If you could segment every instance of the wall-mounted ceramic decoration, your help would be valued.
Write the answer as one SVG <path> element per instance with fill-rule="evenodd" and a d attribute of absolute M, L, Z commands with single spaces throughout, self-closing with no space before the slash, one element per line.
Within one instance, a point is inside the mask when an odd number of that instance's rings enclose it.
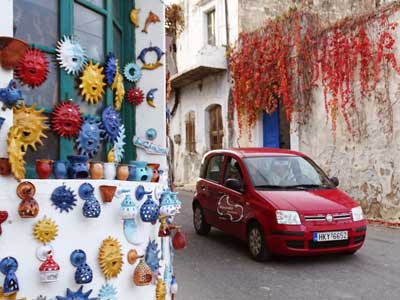
<path fill-rule="evenodd" d="M 53 131 L 59 135 L 63 137 L 67 137 L 68 138 L 77 136 L 81 128 L 83 122 L 79 106 L 75 104 L 71 101 L 65 101 L 67 102 L 62 102 L 57 105 L 54 109 L 52 113 L 52 117 L 51 122 Z"/>
<path fill-rule="evenodd" d="M 35 224 L 33 228 L 33 235 L 36 240 L 41 243 L 46 244 L 50 243 L 52 241 L 57 237 L 58 233 L 58 227 L 54 220 L 45 216 Z"/>
<path fill-rule="evenodd" d="M 133 144 L 137 147 L 143 149 L 146 153 L 156 155 L 167 155 L 168 153 L 168 149 L 164 147 L 159 146 L 147 140 L 134 136 L 133 139 Z"/>
<path fill-rule="evenodd" d="M 114 81 L 117 72 L 117 68 L 116 59 L 114 53 L 110 53 L 112 52 L 108 53 L 105 64 L 105 80 L 108 86 L 111 86 Z"/>
<path fill-rule="evenodd" d="M 111 203 L 114 197 L 117 187 L 116 186 L 106 185 L 101 185 L 99 186 L 100 194 L 104 203 Z"/>
<path fill-rule="evenodd" d="M 151 182 L 158 182 L 160 176 L 158 170 L 160 166 L 160 164 L 154 163 L 150 163 L 148 164 L 147 165 L 148 169 L 152 171 Z"/>
<path fill-rule="evenodd" d="M 118 180 L 125 181 L 128 179 L 129 175 L 129 168 L 127 164 L 118 164 L 117 169 L 117 175 L 116 175 Z"/>
<path fill-rule="evenodd" d="M 100 127 L 101 123 L 94 118 L 90 116 L 86 116 L 83 123 L 76 142 L 77 149 L 81 155 L 85 155 L 91 157 L 95 156 L 100 149 L 101 141 L 101 136 L 103 131 Z"/>
<path fill-rule="evenodd" d="M 135 196 L 138 201 L 141 201 L 146 194 L 149 195 L 153 192 L 151 191 L 147 191 L 146 193 L 144 186 L 142 185 L 138 185 L 136 188 L 135 192 Z"/>
<path fill-rule="evenodd" d="M 21 183 L 17 186 L 17 194 L 22 201 L 21 202 L 18 209 L 18 212 L 21 218 L 34 218 L 38 215 L 39 211 L 39 206 L 36 200 L 33 198 L 36 191 L 35 186 L 30 182 L 26 181 Z"/>
<path fill-rule="evenodd" d="M 11 165 L 8 158 L 4 157 L 1 157 L 0 160 L 0 175 L 7 176 L 11 174 Z"/>
<path fill-rule="evenodd" d="M 130 161 L 128 165 L 129 171 L 129 175 L 127 180 L 130 181 L 134 181 L 136 178 L 136 165 L 131 162 Z"/>
<path fill-rule="evenodd" d="M 148 29 L 149 25 L 153 23 L 157 23 L 161 21 L 160 20 L 159 16 L 154 13 L 151 11 L 150 11 L 146 19 L 144 29 L 143 27 L 142 32 L 147 33 L 148 33 Z"/>
<path fill-rule="evenodd" d="M 146 263 L 150 268 L 155 278 L 158 273 L 158 271 L 160 267 L 160 260 L 159 256 L 160 250 L 158 249 L 158 245 L 154 239 L 153 241 L 149 241 L 149 243 L 146 249 L 145 259 Z"/>
<path fill-rule="evenodd" d="M 173 238 L 172 243 L 175 250 L 181 250 L 186 248 L 186 236 L 178 229 Z"/>
<path fill-rule="evenodd" d="M 7 70 L 11 70 L 15 68 L 20 60 L 24 54 L 29 48 L 29 46 L 26 42 L 16 38 L 4 36 L 0 36 L 0 66 Z"/>
<path fill-rule="evenodd" d="M 59 209 L 60 212 L 66 212 L 68 213 L 71 209 L 72 211 L 75 205 L 76 207 L 76 200 L 77 202 L 76 196 L 71 188 L 68 187 L 68 188 L 64 185 L 57 187 L 53 192 L 51 196 L 51 200 L 56 209 Z"/>
<path fill-rule="evenodd" d="M 104 163 L 104 178 L 108 180 L 114 180 L 116 176 L 116 163 L 112 162 L 108 162 Z"/>
<path fill-rule="evenodd" d="M 80 78 L 81 82 L 79 86 L 81 90 L 81 94 L 84 99 L 90 104 L 97 104 L 102 98 L 105 91 L 103 87 L 107 84 L 103 82 L 105 75 L 102 74 L 104 68 L 97 64 L 93 64 L 91 60 L 88 65 L 87 64 Z"/>
<path fill-rule="evenodd" d="M 21 138 L 23 149 L 25 152 L 29 145 L 36 152 L 36 144 L 44 145 L 41 138 L 47 138 L 47 136 L 42 132 L 50 128 L 44 123 L 49 119 L 42 115 L 44 108 L 37 111 L 34 104 L 30 107 L 25 106 L 23 102 L 20 108 L 13 107 L 13 122 L 14 126 L 18 128 L 22 133 Z"/>
<path fill-rule="evenodd" d="M 0 261 L 0 272 L 4 275 L 5 275 L 3 286 L 3 294 L 6 296 L 11 295 L 18 292 L 19 290 L 19 285 L 18 280 L 16 274 L 16 272 L 18 268 L 18 264 L 17 260 L 13 257 L 9 256 L 4 258 Z"/>
<path fill-rule="evenodd" d="M 114 149 L 114 161 L 119 163 L 120 162 L 122 161 L 124 153 L 125 140 L 126 136 L 125 131 L 125 127 L 122 123 L 119 129 L 119 133 L 116 141 L 115 141 L 113 149 Z"/>
<path fill-rule="evenodd" d="M 142 103 L 144 99 L 144 95 L 143 91 L 139 88 L 138 88 L 133 87 L 128 90 L 127 99 L 127 101 L 131 104 L 136 106 Z"/>
<path fill-rule="evenodd" d="M 96 298 L 89 298 L 91 293 L 92 293 L 92 289 L 87 292 L 83 292 L 83 286 L 82 286 L 75 292 L 71 291 L 68 287 L 67 289 L 65 298 L 64 296 L 56 296 L 56 299 L 59 300 L 99 300 Z"/>
<path fill-rule="evenodd" d="M 147 166 L 147 162 L 143 161 L 130 161 L 129 163 L 136 166 L 135 173 L 135 180 L 138 181 L 147 181 L 148 177 L 148 170 L 146 166 Z"/>
<path fill-rule="evenodd" d="M 98 218 L 101 212 L 101 207 L 99 201 L 95 198 L 94 193 L 94 187 L 89 183 L 83 183 L 79 188 L 79 192 L 78 190 L 79 195 L 85 202 L 82 209 L 83 216 L 87 217 L 88 218 Z"/>
<path fill-rule="evenodd" d="M 20 61 L 15 70 L 16 72 L 16 77 L 24 84 L 28 85 L 33 88 L 37 87 L 41 85 L 46 81 L 49 70 L 48 69 L 49 64 L 46 57 L 44 53 L 37 49 L 28 49 L 22 57 Z"/>
<path fill-rule="evenodd" d="M 174 300 L 176 295 L 178 291 L 178 283 L 177 285 L 176 277 L 174 276 L 172 276 L 171 284 L 170 286 L 171 300 Z"/>
<path fill-rule="evenodd" d="M 109 236 L 108 238 L 103 241 L 101 246 L 99 250 L 98 261 L 102 272 L 106 279 L 116 278 L 120 273 L 122 269 L 123 261 L 123 255 L 121 251 L 121 246 L 118 240 Z"/>
<path fill-rule="evenodd" d="M 139 257 L 139 256 L 136 250 L 135 249 L 131 249 L 131 251 L 130 249 L 127 255 L 127 260 L 130 265 L 132 265 L 136 262 Z"/>
<path fill-rule="evenodd" d="M 136 8 L 134 9 L 132 9 L 130 13 L 130 19 L 133 25 L 137 28 L 140 26 L 139 23 L 139 17 L 140 9 Z"/>
<path fill-rule="evenodd" d="M 0 88 L 0 100 L 3 104 L 3 111 L 7 108 L 11 108 L 17 104 L 19 100 L 23 100 L 21 90 L 17 88 L 17 83 L 16 81 L 12 79 L 9 83 L 7 87 L 3 88 Z"/>
<path fill-rule="evenodd" d="M 160 215 L 163 216 L 175 216 L 179 211 L 181 207 L 181 201 L 177 198 L 177 194 L 176 192 L 172 192 L 168 190 L 161 193 L 160 206 Z"/>
<path fill-rule="evenodd" d="M 135 82 L 139 81 L 142 76 L 142 72 L 140 67 L 137 64 L 133 63 L 127 63 L 124 68 L 124 72 L 123 72 L 126 79 L 131 82 Z"/>
<path fill-rule="evenodd" d="M 113 143 L 117 140 L 122 122 L 121 119 L 119 112 L 118 112 L 110 106 L 108 106 L 103 110 L 102 115 L 102 127 L 104 130 L 105 136 L 105 140 L 106 138 L 107 142 Z"/>
<path fill-rule="evenodd" d="M 113 286 L 112 285 L 107 283 L 108 284 L 103 285 L 100 290 L 98 296 L 99 299 L 97 300 L 117 300 L 117 289 Z"/>
<path fill-rule="evenodd" d="M 104 175 L 104 171 L 103 162 L 97 161 L 92 161 L 91 160 L 89 170 L 91 180 L 92 179 L 98 180 L 99 179 L 103 179 Z"/>
<path fill-rule="evenodd" d="M 144 259 L 142 258 L 136 267 L 134 271 L 133 278 L 133 280 L 136 286 L 145 286 L 151 284 L 152 280 L 153 280 L 153 276 L 152 272 L 150 268 L 146 263 Z"/>
<path fill-rule="evenodd" d="M 138 209 L 137 206 L 131 197 L 129 188 L 125 190 L 118 191 L 124 196 L 124 200 L 121 202 L 120 209 L 120 216 L 124 221 L 123 228 L 125 237 L 129 243 L 136 245 L 142 243 L 138 239 L 137 225 L 135 220 L 138 213 Z"/>
<path fill-rule="evenodd" d="M 26 163 L 24 159 L 25 151 L 22 150 L 23 145 L 22 140 L 22 132 L 17 126 L 12 126 L 9 130 L 7 140 L 7 151 L 11 168 L 11 172 L 18 181 L 25 178 L 25 174 L 26 172 L 25 167 L 25 163 Z"/>
<path fill-rule="evenodd" d="M 70 162 L 68 172 L 70 180 L 71 179 L 84 179 L 88 178 L 89 174 L 89 171 L 87 162 L 89 158 L 88 156 L 84 155 L 68 155 L 67 158 Z"/>
<path fill-rule="evenodd" d="M 114 92 L 114 103 L 115 109 L 119 111 L 121 108 L 122 104 L 125 94 L 125 89 L 123 80 L 123 76 L 120 72 L 119 69 L 118 60 L 116 64 L 117 65 L 116 74 L 113 82 L 111 86 L 111 87 Z"/>
<path fill-rule="evenodd" d="M 55 179 L 64 179 L 68 177 L 68 161 L 58 160 L 53 163 L 53 174 Z"/>
<path fill-rule="evenodd" d="M 37 176 L 38 174 L 39 179 L 48 179 L 50 176 L 52 172 L 52 169 L 53 161 L 48 159 L 39 159 L 37 160 L 36 161 L 35 169 L 36 171 Z"/>
<path fill-rule="evenodd" d="M 2 225 L 8 218 L 8 212 L 6 211 L 0 211 L 0 236 L 1 236 L 3 231 L 2 229 Z"/>
<path fill-rule="evenodd" d="M 151 46 L 143 49 L 142 50 L 139 55 L 138 58 L 142 63 L 143 64 L 142 69 L 151 70 L 153 70 L 157 68 L 162 66 L 161 59 L 165 52 L 162 51 L 159 47 L 155 46 Z M 156 61 L 151 63 L 146 61 L 146 56 L 149 52 L 153 52 L 156 56 Z"/>
<path fill-rule="evenodd" d="M 159 214 L 159 207 L 155 201 L 153 200 L 151 195 L 147 195 L 147 199 L 143 204 L 141 207 L 140 211 L 140 215 L 143 222 L 150 222 L 152 223 L 157 221 Z"/>
<path fill-rule="evenodd" d="M 73 37 L 63 36 L 61 40 L 57 42 L 56 53 L 57 60 L 58 60 L 61 67 L 69 74 L 76 75 L 82 71 L 86 63 L 87 59 L 84 49 L 82 47 Z"/>
<path fill-rule="evenodd" d="M 92 282 L 93 277 L 93 273 L 91 268 L 90 267 L 87 263 L 86 253 L 82 250 L 81 249 L 77 249 L 72 252 L 70 256 L 70 261 L 73 266 L 77 268 L 74 275 L 75 281 L 78 284 L 86 284 Z"/>
<path fill-rule="evenodd" d="M 59 265 L 54 259 L 52 253 L 54 253 L 50 250 L 47 254 L 45 260 L 44 258 L 44 262 L 40 265 L 39 269 L 40 279 L 41 282 L 44 283 L 54 282 L 58 280 L 58 276 L 60 271 L 60 267 Z M 48 246 L 43 246 L 46 247 Z"/>
<path fill-rule="evenodd" d="M 145 135 L 146 133 L 146 138 L 151 141 L 155 140 L 157 136 L 157 132 L 156 129 L 152 128 L 150 128 L 146 130 Z"/>
<path fill-rule="evenodd" d="M 0 131 L 2 127 L 4 123 L 4 122 L 6 119 L 4 117 L 0 117 Z"/>
<path fill-rule="evenodd" d="M 155 88 L 152 88 L 154 89 L 150 89 L 146 95 L 146 100 L 149 106 L 153 107 L 154 108 L 156 107 L 154 103 L 155 97 L 154 93 L 159 89 Z"/>
<path fill-rule="evenodd" d="M 165 300 L 166 298 L 167 291 L 165 283 L 164 283 L 163 279 L 159 278 L 157 281 L 156 288 L 156 300 Z"/>

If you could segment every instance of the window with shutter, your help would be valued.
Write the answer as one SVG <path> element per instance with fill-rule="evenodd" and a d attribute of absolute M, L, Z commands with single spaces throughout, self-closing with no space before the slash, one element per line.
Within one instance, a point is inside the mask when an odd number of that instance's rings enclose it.
<path fill-rule="evenodd" d="M 219 149 L 223 147 L 223 135 L 224 137 L 222 118 L 221 107 L 220 105 L 216 105 L 209 110 L 210 130 L 210 145 L 211 149 Z"/>
<path fill-rule="evenodd" d="M 191 153 L 195 153 L 196 151 L 195 131 L 195 113 L 193 112 L 188 112 L 186 116 L 185 128 L 186 130 L 186 151 L 190 152 Z"/>

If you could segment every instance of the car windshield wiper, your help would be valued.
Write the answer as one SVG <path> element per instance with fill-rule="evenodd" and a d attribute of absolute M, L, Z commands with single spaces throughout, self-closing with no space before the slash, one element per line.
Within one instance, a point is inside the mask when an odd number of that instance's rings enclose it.
<path fill-rule="evenodd" d="M 286 186 L 288 188 L 300 189 L 315 188 L 331 188 L 331 186 L 326 184 L 300 184 L 296 185 Z"/>
<path fill-rule="evenodd" d="M 266 185 L 257 185 L 253 187 L 257 189 L 258 188 L 273 189 L 286 189 L 287 187 L 288 186 L 274 185 L 264 184 Z"/>

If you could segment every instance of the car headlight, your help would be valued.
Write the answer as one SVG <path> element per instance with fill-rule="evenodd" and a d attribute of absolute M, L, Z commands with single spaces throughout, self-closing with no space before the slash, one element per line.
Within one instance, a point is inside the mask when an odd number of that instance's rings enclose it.
<path fill-rule="evenodd" d="M 353 221 L 359 221 L 364 219 L 364 217 L 362 209 L 359 205 L 358 207 L 352 208 L 351 212 L 352 212 Z"/>
<path fill-rule="evenodd" d="M 277 223 L 279 224 L 292 225 L 300 225 L 301 223 L 299 215 L 296 211 L 278 210 L 276 212 Z"/>

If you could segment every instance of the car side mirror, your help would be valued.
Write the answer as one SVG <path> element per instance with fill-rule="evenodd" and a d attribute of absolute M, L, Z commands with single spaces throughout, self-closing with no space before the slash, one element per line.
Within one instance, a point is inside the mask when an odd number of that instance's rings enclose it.
<path fill-rule="evenodd" d="M 243 187 L 241 181 L 237 180 L 239 179 L 231 178 L 227 178 L 225 182 L 225 186 L 230 189 L 234 190 L 238 192 L 243 192 Z"/>
<path fill-rule="evenodd" d="M 330 181 L 337 187 L 339 184 L 339 179 L 337 177 L 333 177 L 329 179 L 331 180 Z"/>

